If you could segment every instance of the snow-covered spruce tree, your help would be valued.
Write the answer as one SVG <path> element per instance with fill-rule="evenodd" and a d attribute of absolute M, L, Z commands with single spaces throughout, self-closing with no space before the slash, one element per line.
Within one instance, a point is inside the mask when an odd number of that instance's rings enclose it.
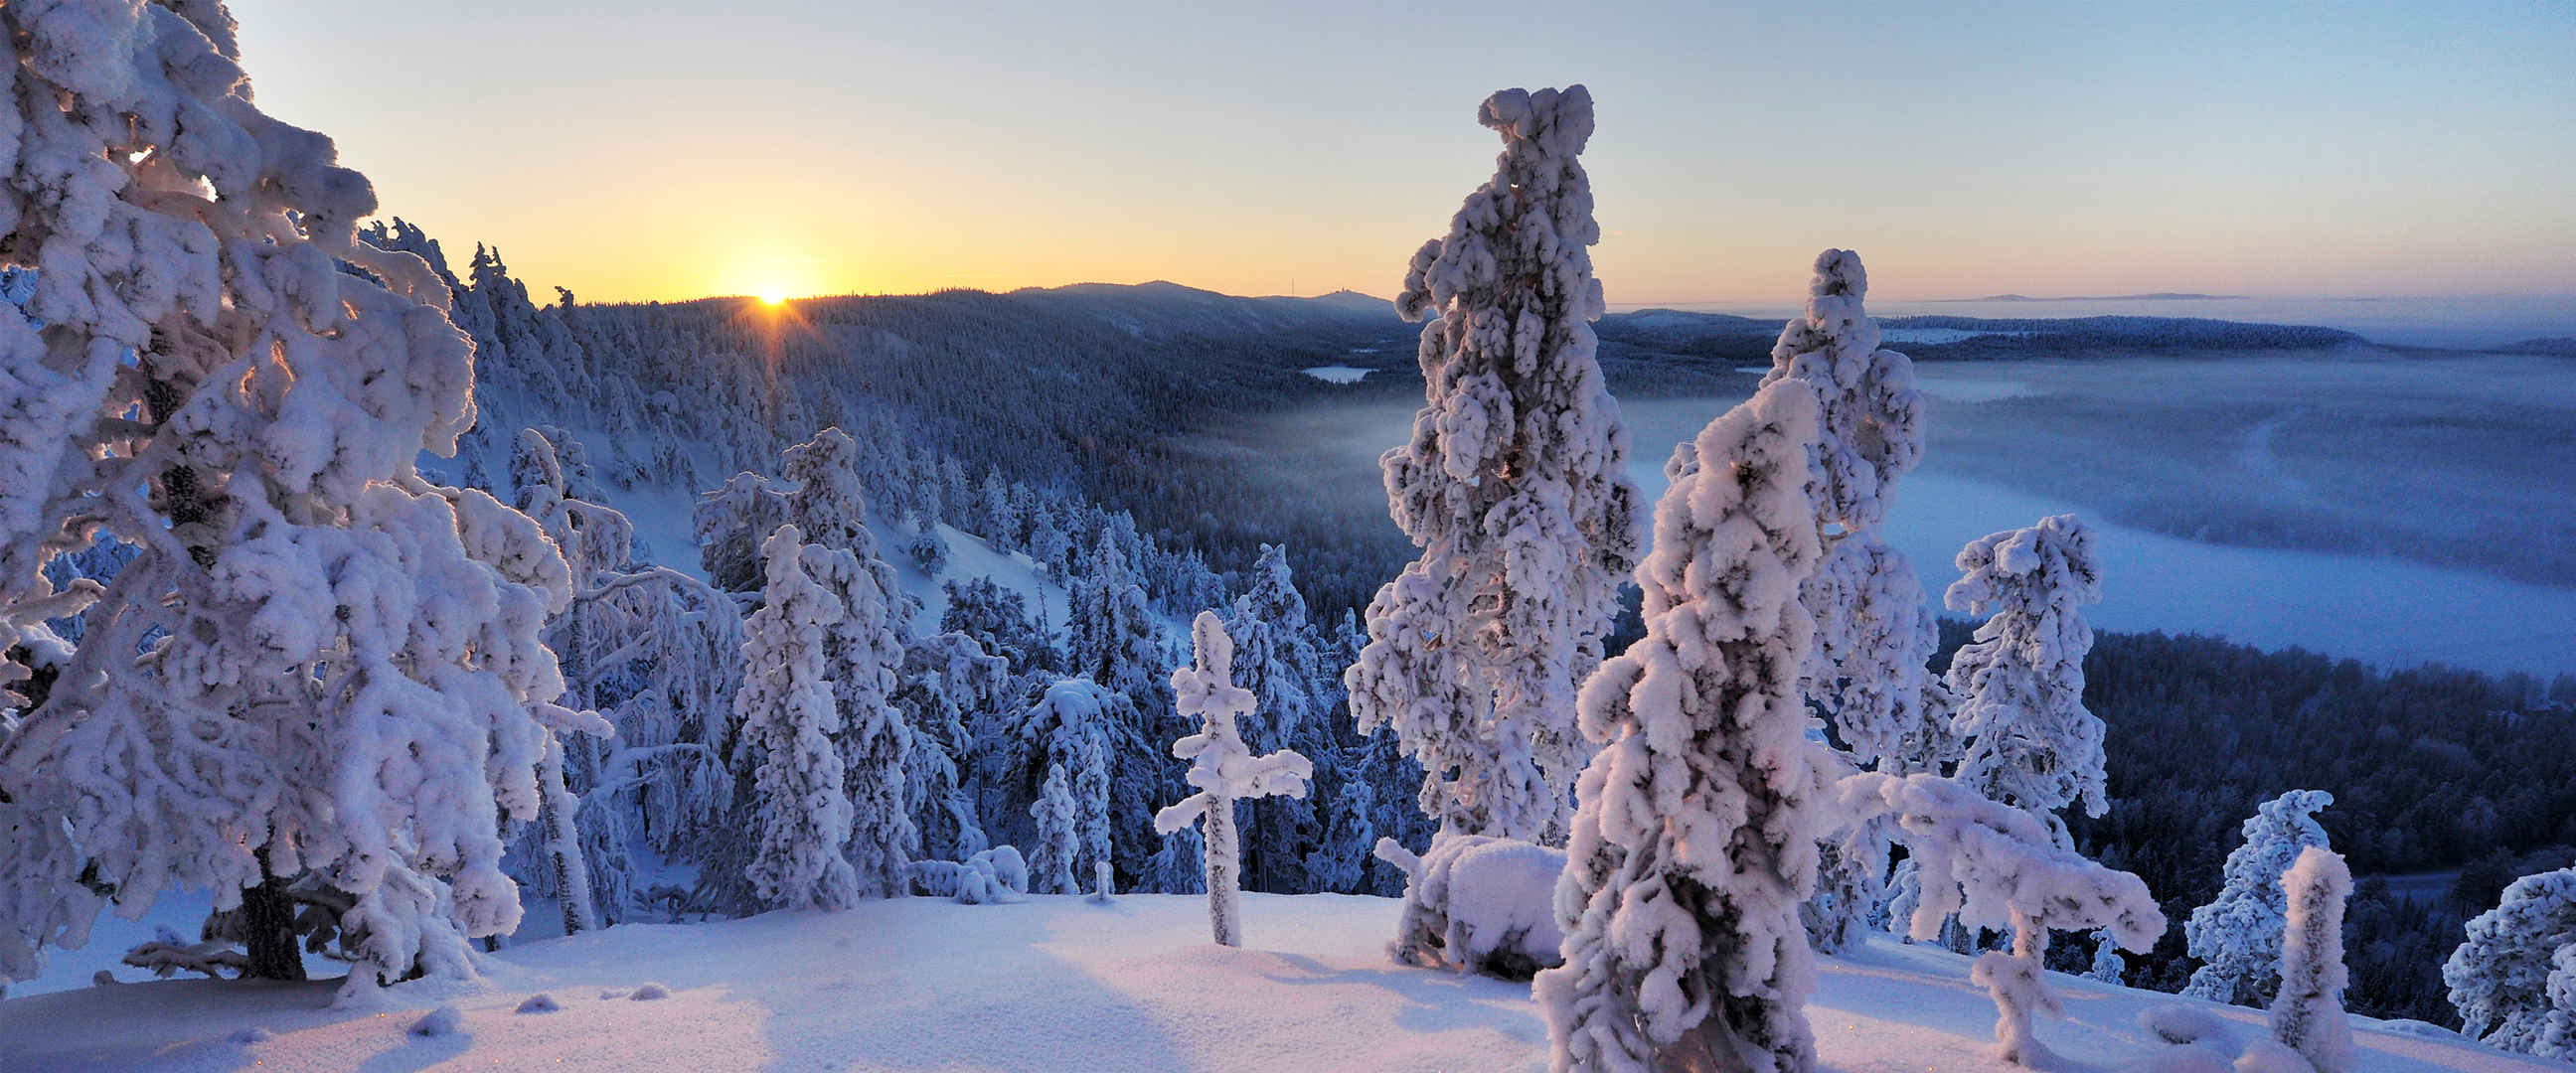
<path fill-rule="evenodd" d="M 1013 736 L 1018 769 L 1027 780 L 1042 772 L 1060 768 L 1065 773 L 1078 858 L 1064 861 L 1068 876 L 1088 872 L 1090 862 L 1113 856 L 1110 832 L 1111 753 L 1125 742 L 1119 732 L 1119 713 L 1128 706 L 1125 696 L 1080 677 L 1056 680 L 1020 718 Z M 1029 786 L 1024 792 L 1032 805 L 1047 793 L 1042 786 Z M 1057 892 L 1069 893 L 1076 889 L 1068 886 Z"/>
<path fill-rule="evenodd" d="M 1597 367 L 1592 327 L 1604 304 L 1587 249 L 1600 239 L 1588 177 L 1577 158 L 1594 129 L 1592 98 L 1580 87 L 1497 91 L 1480 106 L 1477 118 L 1504 141 L 1494 177 L 1469 195 L 1444 236 L 1416 252 L 1396 304 L 1406 319 L 1425 320 L 1418 351 L 1427 396 L 1408 441 L 1381 458 L 1392 517 L 1422 553 L 1372 599 L 1367 616 L 1369 643 L 1346 674 L 1353 716 L 1364 731 L 1391 727 L 1426 772 L 1419 807 L 1440 820 L 1440 833 L 1539 838 L 1561 819 L 1566 791 L 1587 752 L 1572 721 L 1576 685 L 1596 666 L 1617 609 L 1617 589 L 1640 553 L 1639 494 L 1625 473 L 1629 438 Z"/>
<path fill-rule="evenodd" d="M 1013 702 L 1009 662 L 990 653 L 965 633 L 947 632 L 907 644 L 902 689 L 896 698 L 915 730 L 914 749 L 908 758 L 906 800 L 921 838 L 923 856 L 940 860 L 962 860 L 990 845 L 977 803 L 980 761 L 992 744 L 983 735 L 998 732 L 1005 706 Z"/>
<path fill-rule="evenodd" d="M 1198 791 L 1154 815 L 1155 829 L 1166 836 L 1196 820 L 1202 824 L 1205 847 L 1205 876 L 1213 941 L 1224 946 L 1241 946 L 1239 840 L 1235 827 L 1235 803 L 1239 799 L 1282 795 L 1302 799 L 1313 771 L 1307 759 L 1292 749 L 1255 756 L 1237 733 L 1236 719 L 1254 710 L 1256 695 L 1233 681 L 1234 643 L 1214 612 L 1201 611 L 1192 624 L 1195 666 L 1177 669 L 1171 675 L 1178 713 L 1201 718 L 1201 729 L 1172 743 L 1173 756 L 1192 762 L 1186 779 Z"/>
<path fill-rule="evenodd" d="M 766 909 L 845 909 L 858 897 L 858 882 L 842 851 L 851 831 L 851 806 L 843 788 L 843 763 L 833 739 L 840 725 L 831 682 L 825 676 L 830 643 L 828 632 L 844 611 L 830 592 L 805 573 L 801 533 L 793 524 L 782 524 L 761 546 L 765 568 L 764 606 L 747 619 L 744 649 L 745 681 L 735 700 L 742 733 L 758 747 L 759 764 L 754 775 L 752 825 L 758 848 L 746 871 L 760 904 Z"/>
<path fill-rule="evenodd" d="M 1079 841 L 1076 830 L 1076 806 L 1061 763 L 1049 763 L 1044 781 L 1029 810 L 1036 832 L 1029 860 L 1032 889 L 1036 893 L 1076 894 L 1074 865 L 1079 852 Z"/>
<path fill-rule="evenodd" d="M 1804 688 L 1810 707 L 1827 719 L 1855 767 L 1900 774 L 1936 770 L 1957 754 L 1943 688 L 1926 669 L 1938 636 L 1914 569 L 1879 534 L 1898 478 L 1919 460 L 1923 450 L 1922 400 L 1907 356 L 1879 347 L 1879 326 L 1863 311 L 1868 277 L 1857 253 L 1832 248 L 1818 255 L 1804 314 L 1788 322 L 1774 347 L 1767 382 L 1794 379 L 1816 390 L 1821 406 L 1820 436 L 1807 481 L 1826 553 L 1802 587 L 1801 600 L 1817 626 Z M 1840 951 L 1880 909 L 1888 863 L 1888 831 L 1872 826 L 1828 832 L 1819 890 L 1803 911 L 1812 940 L 1822 952 Z"/>
<path fill-rule="evenodd" d="M 764 542 L 787 517 L 786 499 L 756 473 L 738 472 L 720 488 L 700 495 L 693 510 L 693 531 L 699 547 L 703 572 L 713 585 L 728 592 L 758 592 L 765 580 L 761 548 Z"/>
<path fill-rule="evenodd" d="M 591 668 L 602 640 L 617 627 L 608 622 L 620 609 L 579 598 L 626 560 L 633 530 L 624 515 L 573 496 L 555 442 L 535 428 L 522 429 L 514 443 L 509 467 L 518 509 L 536 521 L 565 557 L 575 597 L 549 619 L 543 637 L 556 654 L 567 686 L 561 700 L 584 709 L 593 709 Z M 584 736 L 569 749 L 550 748 L 539 763 L 540 809 L 513 855 L 540 859 L 545 866 L 518 872 L 537 894 L 558 899 L 566 935 L 617 922 L 627 902 L 632 871 L 621 814 L 610 808 L 581 809 L 579 796 L 599 780 L 595 740 Z"/>
<path fill-rule="evenodd" d="M 1533 987 L 1549 1023 L 1555 1069 L 1807 1069 L 1813 1064 L 1813 1041 L 1801 1009 L 1813 986 L 1812 956 L 1797 911 L 1816 875 L 1820 776 L 1797 683 L 1813 628 L 1796 594 L 1820 555 L 1814 512 L 1804 486 L 1819 415 L 1813 390 L 1788 380 L 1764 388 L 1678 447 L 1666 470 L 1672 483 L 1655 510 L 1653 551 L 1637 569 L 1647 634 L 1586 681 L 1579 702 L 1582 732 L 1601 746 L 1583 772 L 1556 909 L 1565 926 L 1564 965 L 1538 974 Z"/>
<path fill-rule="evenodd" d="M 2342 1005 L 2342 993 L 2348 978 L 2343 958 L 2342 932 L 2345 903 L 2351 888 L 2351 875 L 2342 857 L 2320 846 L 2307 846 L 2280 881 L 2288 893 L 2288 910 L 2282 939 L 2278 995 L 2270 1008 L 2269 1024 L 2275 1039 L 2303 1055 L 2317 1073 L 2348 1073 L 2356 1067 L 2351 1030 Z"/>
<path fill-rule="evenodd" d="M 2282 876 L 2308 847 L 2326 847 L 2329 839 L 2313 815 L 2334 802 L 2326 791 L 2294 790 L 2264 804 L 2240 826 L 2243 840 L 2226 858 L 2222 889 L 2212 902 L 2194 910 L 2184 927 L 2190 955 L 2203 961 L 2182 993 L 2188 996 L 2260 1008 L 2269 1003 L 2278 984 L 2287 904 Z"/>
<path fill-rule="evenodd" d="M 1915 571 L 1878 533 L 1892 500 L 1895 481 L 1918 462 L 1924 449 L 1923 406 L 1909 357 L 1880 347 L 1879 326 L 1863 311 L 1868 277 L 1856 252 L 1829 248 L 1817 257 L 1804 315 L 1788 321 L 1772 351 L 1773 364 L 1763 383 L 1796 380 L 1816 391 L 1821 410 L 1819 443 L 1810 463 L 1808 487 L 1828 553 L 1801 589 L 1801 601 L 1817 624 L 1808 697 L 1829 719 L 1858 766 L 1898 774 L 1932 770 L 1949 757 L 1944 728 L 1925 726 L 1926 664 L 1936 641 Z"/>
<path fill-rule="evenodd" d="M 872 571 L 848 550 L 806 544 L 802 551 L 804 571 L 836 599 L 844 613 L 826 628 L 826 668 L 838 713 L 834 738 L 844 769 L 842 784 L 852 809 L 847 852 L 863 893 L 872 897 L 888 897 L 903 893 L 908 864 L 920 841 L 906 804 L 907 761 L 914 733 L 893 701 L 904 651 L 890 622 L 894 605 Z"/>
<path fill-rule="evenodd" d="M 2467 922 L 2465 939 L 2442 967 L 2450 1001 L 2464 1019 L 2464 1034 L 2499 1049 L 2552 1057 L 2576 1057 L 2576 987 L 2576 955 L 2568 952 L 2576 946 L 2576 868 L 2524 876 L 2507 887 L 2496 907 Z"/>
<path fill-rule="evenodd" d="M 1891 818 L 1918 869 L 1917 897 L 1905 924 L 1910 938 L 1935 939 L 1950 922 L 1973 929 L 2008 928 L 2014 937 L 2011 952 L 1989 951 L 1972 963 L 1971 980 L 1987 987 L 1997 1007 L 1999 1056 L 2005 1061 L 2044 1068 L 2057 1064 L 2053 1054 L 2032 1033 L 2032 1017 L 2062 1012 L 2043 978 L 2044 956 L 2052 930 L 2101 929 L 2127 949 L 2144 953 L 2166 929 L 2166 920 L 2141 879 L 2085 859 L 2060 843 L 2061 834 L 2028 812 L 1989 800 L 1958 780 L 1922 773 L 1904 776 L 1873 772 L 1844 777 L 1831 790 L 1834 811 L 1854 823 Z"/>
<path fill-rule="evenodd" d="M 919 604 L 899 587 L 894 570 L 881 555 L 867 520 L 867 509 L 859 475 L 859 449 L 854 439 L 836 427 L 828 427 L 782 453 L 781 474 L 790 489 L 785 493 L 786 519 L 798 525 L 808 544 L 848 552 L 866 569 L 887 605 L 888 626 L 896 635 L 908 635 Z M 899 654 L 899 638 L 892 645 Z"/>
<path fill-rule="evenodd" d="M 1225 615 L 1226 631 L 1235 641 L 1235 672 L 1256 703 L 1237 729 L 1249 747 L 1277 747 L 1306 756 L 1320 774 L 1334 758 L 1334 742 L 1315 691 L 1322 685 L 1317 644 L 1305 601 L 1296 588 L 1283 546 L 1264 544 L 1243 593 Z M 1243 880 L 1250 889 L 1282 893 L 1307 892 L 1305 854 L 1321 837 L 1326 807 L 1335 803 L 1300 796 L 1256 811 L 1246 828 Z"/>
<path fill-rule="evenodd" d="M 1109 841 L 1100 843 L 1104 854 L 1114 844 L 1116 856 L 1133 862 L 1149 859 L 1162 841 L 1151 828 L 1150 817 L 1160 803 L 1182 793 L 1178 767 L 1164 750 L 1150 745 L 1146 728 L 1166 725 L 1171 697 L 1165 685 L 1172 662 L 1159 618 L 1152 612 L 1145 590 L 1128 576 L 1118 531 L 1104 527 L 1093 562 L 1098 572 L 1074 584 L 1068 624 L 1069 652 L 1075 671 L 1120 699 L 1100 707 L 1110 779 L 1102 810 L 1101 829 Z M 1091 791 L 1077 777 L 1076 796 L 1087 799 Z M 1082 875 L 1090 871 L 1087 858 Z"/>
<path fill-rule="evenodd" d="M 2094 639 L 2080 609 L 2102 597 L 2091 531 L 2072 515 L 2054 515 L 2031 527 L 1993 533 L 1965 545 L 1955 563 L 1964 575 L 1945 592 L 1945 605 L 1952 610 L 1991 616 L 1955 654 L 1945 680 L 1956 702 L 1954 728 L 1967 742 L 1956 776 L 1986 798 L 2032 812 L 2065 838 L 2058 810 L 2079 799 L 2089 817 L 2105 812 L 2103 723 L 2083 706 L 2083 659 Z"/>
<path fill-rule="evenodd" d="M 2093 933 L 2094 953 L 2088 968 L 2084 974 L 2087 978 L 2115 985 L 2124 985 L 2127 968 L 2126 962 L 2119 952 L 2116 938 L 2105 929 L 2098 929 Z"/>
<path fill-rule="evenodd" d="M 481 492 L 432 486 L 414 468 L 421 451 L 447 455 L 474 419 L 472 346 L 445 316 L 452 295 L 418 258 L 357 242 L 353 226 L 377 207 L 366 178 L 337 164 L 330 139 L 271 119 L 253 103 L 228 13 L 218 1 L 175 4 L 14 4 L 0 10 L 11 45 L 10 135 L 0 147 L 0 260 L 38 269 L 28 303 L 0 310 L 0 630 L 11 650 L 45 619 L 83 613 L 85 634 L 0 752 L 1 857 L 17 875 L 0 907 L 0 964 L 13 976 L 33 968 L 35 945 L 79 940 L 99 898 L 53 880 L 80 876 L 137 918 L 170 886 L 211 887 L 221 908 L 238 911 L 251 976 L 300 978 L 299 929 L 332 928 L 353 965 L 344 998 L 415 973 L 470 977 L 466 938 L 511 931 L 521 916 L 516 889 L 500 870 L 502 820 L 536 814 L 539 764 L 553 735 L 607 729 L 553 703 L 563 684 L 537 630 L 568 596 L 568 571 L 533 522 Z M 106 532 L 141 549 L 111 582 L 53 587 L 41 568 Z M 0 655 L 0 691 L 30 683 L 24 660 Z M 328 893 L 299 916 L 296 888 Z"/>
<path fill-rule="evenodd" d="M 1305 863 L 1306 891 L 1316 893 L 1370 893 L 1366 881 L 1366 866 L 1379 835 L 1376 826 L 1379 809 L 1376 787 L 1368 779 L 1346 769 L 1330 808 L 1323 810 L 1328 822 L 1316 847 L 1308 854 Z"/>

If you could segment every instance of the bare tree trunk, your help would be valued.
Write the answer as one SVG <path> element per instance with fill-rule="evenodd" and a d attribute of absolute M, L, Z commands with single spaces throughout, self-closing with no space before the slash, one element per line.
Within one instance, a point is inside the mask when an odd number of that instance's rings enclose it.
<path fill-rule="evenodd" d="M 287 890 L 288 882 L 269 873 L 269 854 L 265 846 L 256 852 L 263 881 L 242 891 L 242 939 L 248 959 L 243 978 L 294 981 L 307 980 L 294 926 L 296 903 Z"/>

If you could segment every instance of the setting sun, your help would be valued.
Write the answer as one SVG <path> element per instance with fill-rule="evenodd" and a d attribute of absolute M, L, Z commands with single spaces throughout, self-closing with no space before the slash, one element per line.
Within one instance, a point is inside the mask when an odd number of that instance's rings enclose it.
<path fill-rule="evenodd" d="M 763 304 L 772 307 L 780 306 L 786 301 L 786 297 L 781 289 L 771 288 L 758 292 L 756 296 Z"/>

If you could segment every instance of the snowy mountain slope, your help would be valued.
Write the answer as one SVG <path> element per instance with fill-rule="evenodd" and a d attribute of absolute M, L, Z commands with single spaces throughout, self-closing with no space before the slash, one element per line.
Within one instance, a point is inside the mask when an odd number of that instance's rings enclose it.
<path fill-rule="evenodd" d="M 514 947 L 485 959 L 486 983 L 442 993 L 397 987 L 385 1009 L 328 1010 L 332 982 L 274 986 L 182 981 L 95 988 L 0 1002 L 0 1071 L 75 1069 L 500 1069 L 1517 1070 L 1545 1068 L 1546 1032 L 1524 986 L 1389 964 L 1382 949 L 1399 903 L 1378 897 L 1245 895 L 1246 949 L 1209 945 L 1202 898 L 1128 895 L 1105 907 L 1058 896 L 984 907 L 921 898 L 864 903 L 842 914 L 780 914 L 686 926 L 635 925 Z M 1808 1007 L 1824 1071 L 1999 1069 L 1988 1050 L 1993 1008 L 1957 955 L 1875 939 L 1853 956 L 1822 959 L 1817 999 Z M 2071 1069 L 2225 1070 L 2244 1041 L 2262 1034 L 2260 1011 L 2221 1007 L 2050 974 L 2069 1014 L 2038 1029 Z M 2458 1040 L 2405 1035 L 2357 1020 L 2361 1070 L 2397 1072 L 2552 1068 Z M 2183 1004 L 2219 1017 L 2230 1040 L 2220 1046 L 2168 1047 L 2136 1021 L 2144 1010 Z M 463 1015 L 455 1033 L 420 1037 L 407 1031 L 426 1011 L 445 1003 Z M 562 1007 L 551 1013 L 512 1012 L 539 993 Z M 667 999 L 630 998 L 644 984 L 664 985 Z"/>

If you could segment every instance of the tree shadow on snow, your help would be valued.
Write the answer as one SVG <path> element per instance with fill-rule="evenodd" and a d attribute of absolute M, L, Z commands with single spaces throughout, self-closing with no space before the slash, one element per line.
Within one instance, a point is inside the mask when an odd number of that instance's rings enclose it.
<path fill-rule="evenodd" d="M 1195 1067 L 1160 1027 L 1158 1014 L 1092 978 L 1084 967 L 1043 953 L 1055 914 L 1020 912 L 1014 903 L 974 907 L 971 929 L 960 929 L 956 916 L 907 927 L 880 916 L 869 942 L 833 948 L 847 953 L 847 971 L 783 974 L 768 984 L 735 982 L 734 1000 L 757 1005 L 768 1015 L 763 1030 L 773 1070 L 855 1066 L 1021 1070 L 1181 1070 Z M 892 915 L 956 910 L 945 904 L 878 906 Z M 934 956 L 892 949 L 916 944 L 937 946 Z M 900 979 L 881 964 L 900 965 Z M 1114 904 L 1098 909 L 1127 913 Z"/>
<path fill-rule="evenodd" d="M 1545 1028 L 1535 1005 L 1529 1005 L 1527 1025 L 1498 1024 L 1486 1003 L 1530 1002 L 1529 986 L 1446 969 L 1403 966 L 1390 962 L 1383 967 L 1335 968 L 1298 953 L 1271 952 L 1278 961 L 1303 971 L 1304 975 L 1263 973 L 1265 981 L 1293 987 L 1361 984 L 1378 987 L 1404 1001 L 1394 1015 L 1395 1024 L 1411 1033 L 1503 1028 L 1509 1035 L 1536 1043 L 1546 1042 Z"/>

